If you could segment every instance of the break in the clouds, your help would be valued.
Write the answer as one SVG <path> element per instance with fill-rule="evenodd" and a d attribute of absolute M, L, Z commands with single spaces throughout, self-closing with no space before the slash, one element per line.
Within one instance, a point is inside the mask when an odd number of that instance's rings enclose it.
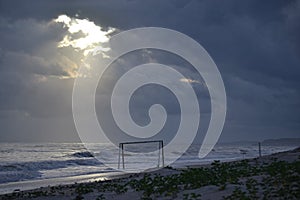
<path fill-rule="evenodd" d="M 107 43 L 109 39 L 108 35 L 115 31 L 112 28 L 106 31 L 103 31 L 100 26 L 98 26 L 93 22 L 87 19 L 83 19 L 71 18 L 66 15 L 61 15 L 53 21 L 57 23 L 61 23 L 68 28 L 68 34 L 64 36 L 63 40 L 59 42 L 58 47 L 59 48 L 72 46 L 76 51 L 78 49 L 83 51 L 83 55 L 86 56 L 90 53 L 93 52 L 96 47 L 100 48 L 102 43 Z M 100 51 L 107 51 L 110 49 L 107 47 L 103 47 Z M 76 39 L 74 38 L 74 34 L 78 34 Z"/>
<path fill-rule="evenodd" d="M 228 101 L 228 109 L 226 123 L 221 137 L 221 141 L 242 140 L 259 140 L 267 138 L 298 137 L 300 126 L 300 83 L 299 79 L 300 71 L 300 25 L 300 1 L 272 1 L 272 4 L 260 1 L 197 1 L 193 0 L 139 1 L 115 0 L 117 1 L 73 1 L 71 5 L 69 1 L 0 1 L 0 122 L 1 128 L 0 141 L 73 141 L 78 139 L 72 118 L 71 99 L 74 78 L 78 77 L 78 68 L 83 65 L 89 67 L 89 55 L 94 47 L 100 45 L 104 58 L 109 47 L 105 45 L 111 34 L 131 28 L 153 26 L 169 28 L 179 31 L 191 37 L 204 46 L 216 63 L 222 75 L 226 89 Z M 138 56 L 129 56 L 130 60 L 119 60 L 119 71 L 112 71 L 107 77 L 121 73 L 123 67 L 133 63 L 142 63 L 146 61 L 158 61 L 172 65 L 186 74 L 186 79 L 180 81 L 193 84 L 200 101 L 206 101 L 207 96 L 200 77 L 182 61 L 174 63 L 171 57 L 149 51 L 144 51 Z M 175 108 L 177 104 L 171 104 L 162 97 L 168 97 L 167 92 L 160 89 L 156 91 L 150 88 L 150 94 L 159 93 L 162 99 L 158 100 L 166 104 L 175 117 L 177 112 Z M 133 118 L 142 124 L 148 122 L 142 120 L 144 115 L 137 113 L 138 109 L 133 111 Z M 154 103 L 149 96 L 138 93 L 136 98 Z M 137 107 L 144 111 L 143 105 L 137 100 Z M 99 95 L 106 95 L 105 89 Z"/>
<path fill-rule="evenodd" d="M 50 139 L 52 141 L 67 140 L 74 138 L 74 132 L 76 137 L 76 132 L 74 128 L 71 112 L 71 97 L 74 78 L 76 78 L 79 67 L 85 64 L 85 58 L 87 53 L 97 45 L 108 40 L 108 34 L 113 30 L 101 31 L 101 27 L 86 19 L 80 19 L 69 17 L 65 15 L 60 15 L 47 21 L 42 21 L 30 18 L 26 19 L 10 20 L 2 17 L 0 25 L 1 45 L 1 58 L 0 77 L 1 86 L 0 95 L 1 99 L 0 110 L 0 117 L 3 129 L 1 137 L 1 141 L 37 141 Z M 101 37 L 96 38 L 95 33 Z"/>

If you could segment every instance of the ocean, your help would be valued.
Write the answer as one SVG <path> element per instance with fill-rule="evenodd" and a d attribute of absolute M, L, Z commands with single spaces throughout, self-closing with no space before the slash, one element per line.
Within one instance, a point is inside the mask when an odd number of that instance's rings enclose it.
<path fill-rule="evenodd" d="M 0 184 L 30 180 L 37 180 L 61 177 L 68 177 L 98 173 L 114 172 L 117 171 L 118 159 L 119 152 L 112 147 L 112 145 L 106 144 L 98 144 L 96 145 L 99 150 L 96 154 L 101 158 L 101 162 L 97 159 L 87 150 L 83 144 L 79 143 L 42 143 L 38 144 L 34 143 L 0 143 Z M 214 148 L 205 158 L 201 159 L 197 157 L 198 146 L 193 146 L 174 163 L 171 166 L 199 163 L 207 164 L 215 160 L 226 161 L 257 157 L 258 155 L 258 143 L 236 143 L 234 144 L 217 144 Z M 136 168 L 155 167 L 157 164 L 158 155 L 154 153 L 146 153 L 142 160 L 140 157 L 135 158 L 134 153 L 126 153 L 125 157 L 126 163 L 126 167 Z M 282 151 L 290 150 L 298 147 L 294 145 L 284 145 L 262 145 L 262 155 L 266 155 Z M 178 156 L 179 152 L 175 151 L 165 155 L 165 159 Z M 110 163 L 108 166 L 103 163 Z"/>

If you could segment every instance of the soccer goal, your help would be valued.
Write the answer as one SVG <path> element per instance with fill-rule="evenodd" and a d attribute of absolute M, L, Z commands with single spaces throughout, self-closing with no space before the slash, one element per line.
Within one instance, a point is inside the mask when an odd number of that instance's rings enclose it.
<path fill-rule="evenodd" d="M 141 141 L 129 142 L 125 142 L 119 143 L 119 154 L 118 165 L 118 169 L 120 169 L 121 161 L 122 163 L 122 168 L 125 169 L 125 161 L 124 146 L 127 145 L 137 144 L 154 143 L 158 143 L 158 162 L 157 167 L 164 167 L 164 155 L 163 146 L 164 148 L 163 140 L 155 140 L 151 141 Z"/>

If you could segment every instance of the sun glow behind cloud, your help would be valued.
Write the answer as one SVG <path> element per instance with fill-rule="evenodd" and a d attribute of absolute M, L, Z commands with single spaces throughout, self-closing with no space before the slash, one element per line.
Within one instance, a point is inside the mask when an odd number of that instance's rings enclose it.
<path fill-rule="evenodd" d="M 62 41 L 59 42 L 58 47 L 68 47 L 70 46 L 77 50 L 82 50 L 85 57 L 91 52 L 92 52 L 95 47 L 99 47 L 102 44 L 108 42 L 109 38 L 109 34 L 113 33 L 116 29 L 110 28 L 105 32 L 101 27 L 97 25 L 93 22 L 86 19 L 82 19 L 72 18 L 66 15 L 61 15 L 53 21 L 64 25 L 63 26 L 68 28 L 68 32 L 65 36 Z M 104 47 L 100 50 L 104 52 L 109 50 L 109 48 Z"/>
<path fill-rule="evenodd" d="M 61 40 L 56 46 L 61 49 L 62 54 L 60 59 L 65 71 L 68 72 L 68 76 L 60 77 L 63 78 L 75 78 L 79 76 L 84 76 L 78 73 L 79 66 L 84 66 L 87 70 L 91 69 L 91 56 L 95 49 L 97 50 L 97 54 L 101 54 L 103 58 L 107 57 L 106 52 L 111 49 L 107 46 L 111 35 L 116 29 L 112 28 L 103 29 L 101 26 L 97 25 L 92 21 L 88 19 L 80 19 L 76 16 L 77 17 L 70 17 L 66 15 L 60 15 L 55 19 L 54 18 L 53 23 L 61 24 L 66 31 L 64 36 Z M 74 58 L 74 50 L 76 53 L 76 58 Z"/>

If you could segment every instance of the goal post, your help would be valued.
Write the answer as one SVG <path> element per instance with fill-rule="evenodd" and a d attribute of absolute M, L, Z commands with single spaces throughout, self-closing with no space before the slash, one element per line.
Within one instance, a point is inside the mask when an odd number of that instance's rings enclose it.
<path fill-rule="evenodd" d="M 164 148 L 163 140 L 155 140 L 151 141 L 141 141 L 129 142 L 125 142 L 119 143 L 119 154 L 118 165 L 118 169 L 120 169 L 121 161 L 122 163 L 122 168 L 125 169 L 125 158 L 124 149 L 124 145 L 136 144 L 151 143 L 158 143 L 158 162 L 157 166 L 159 169 L 160 165 L 163 167 L 164 167 L 164 153 L 163 146 Z"/>

